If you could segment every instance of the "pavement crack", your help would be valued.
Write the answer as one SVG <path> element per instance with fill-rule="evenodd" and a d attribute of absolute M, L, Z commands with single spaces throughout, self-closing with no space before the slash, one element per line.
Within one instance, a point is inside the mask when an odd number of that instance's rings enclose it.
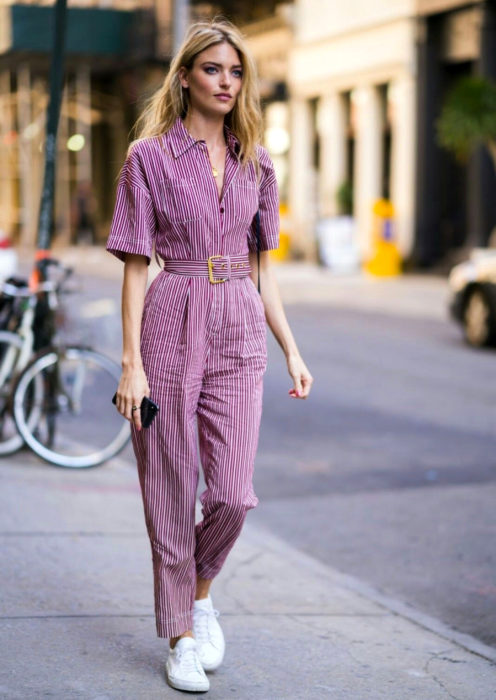
<path fill-rule="evenodd" d="M 453 695 L 440 678 L 438 678 L 434 672 L 430 670 L 429 666 L 432 662 L 437 660 L 448 661 L 452 663 L 456 663 L 460 661 L 458 661 L 443 655 L 453 650 L 453 647 L 431 654 L 426 661 L 424 668 L 425 673 L 436 683 L 437 683 L 442 690 L 446 692 L 448 696 L 454 700 L 463 700 L 458 696 Z"/>
<path fill-rule="evenodd" d="M 348 640 L 337 630 L 332 630 L 327 629 L 326 632 L 327 636 L 332 634 L 336 639 L 341 639 L 343 643 L 339 645 L 337 641 L 335 642 L 336 646 L 339 646 L 340 650 L 344 653 L 358 666 L 363 667 L 367 665 L 353 654 L 349 647 Z M 298 614 L 288 614 L 287 617 L 292 621 L 298 624 L 313 635 L 317 634 L 316 633 L 315 625 L 307 621 Z"/>

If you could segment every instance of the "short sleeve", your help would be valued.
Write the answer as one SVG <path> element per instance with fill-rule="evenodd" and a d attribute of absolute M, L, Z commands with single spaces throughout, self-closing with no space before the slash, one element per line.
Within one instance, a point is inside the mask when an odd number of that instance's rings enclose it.
<path fill-rule="evenodd" d="M 106 246 L 107 250 L 121 260 L 125 261 L 125 253 L 138 254 L 146 256 L 149 265 L 152 255 L 153 241 L 156 231 L 156 220 L 154 208 L 146 177 L 143 162 L 135 145 L 126 158 L 118 181 L 114 211 Z"/>
<path fill-rule="evenodd" d="M 266 149 L 260 146 L 258 152 L 261 173 L 259 199 L 260 229 L 260 250 L 264 251 L 279 248 L 279 232 L 280 228 L 279 211 L 279 198 L 278 187 L 273 164 Z M 248 233 L 248 247 L 251 252 L 257 252 L 256 218 L 254 219 Z"/>

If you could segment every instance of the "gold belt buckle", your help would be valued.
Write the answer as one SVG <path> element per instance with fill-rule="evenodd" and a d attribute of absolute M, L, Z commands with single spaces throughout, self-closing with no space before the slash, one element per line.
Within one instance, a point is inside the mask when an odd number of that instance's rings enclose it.
<path fill-rule="evenodd" d="M 208 269 L 209 275 L 209 280 L 212 284 L 225 282 L 229 278 L 223 278 L 215 279 L 213 276 L 213 260 L 216 259 L 226 257 L 222 255 L 211 255 L 207 260 Z"/>

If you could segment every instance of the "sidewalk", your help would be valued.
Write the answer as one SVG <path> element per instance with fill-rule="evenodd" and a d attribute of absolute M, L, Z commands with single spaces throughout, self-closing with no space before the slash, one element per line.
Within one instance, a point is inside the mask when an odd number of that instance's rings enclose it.
<path fill-rule="evenodd" d="M 430 275 L 410 274 L 392 278 L 376 278 L 360 272 L 347 275 L 337 275 L 331 271 L 316 264 L 315 263 L 274 263 L 274 268 L 284 303 L 323 304 L 341 308 L 397 315 L 446 320 L 449 292 L 446 278 Z M 74 266 L 76 271 L 118 281 L 122 280 L 122 263 L 102 247 L 71 247 L 53 251 L 55 256 Z M 34 253 L 30 251 L 19 251 L 19 257 L 26 269 L 31 265 Z M 153 259 L 150 270 L 152 276 L 160 271 Z"/>
<path fill-rule="evenodd" d="M 167 642 L 156 637 L 153 613 L 151 554 L 145 530 L 137 476 L 129 449 L 124 456 L 93 470 L 71 471 L 48 466 L 27 452 L 0 461 L 0 526 L 3 563 L 0 573 L 2 595 L 0 697 L 10 700 L 34 700 L 45 696 L 59 700 L 153 700 L 186 697 L 166 685 L 163 672 Z M 249 514 L 244 528 L 211 591 L 228 641 L 224 665 L 211 675 L 211 691 L 203 696 L 217 700 L 286 700 L 331 698 L 335 700 L 488 700 L 496 695 L 496 650 L 449 629 L 405 604 L 390 599 L 361 582 L 320 563 L 251 524 Z"/>

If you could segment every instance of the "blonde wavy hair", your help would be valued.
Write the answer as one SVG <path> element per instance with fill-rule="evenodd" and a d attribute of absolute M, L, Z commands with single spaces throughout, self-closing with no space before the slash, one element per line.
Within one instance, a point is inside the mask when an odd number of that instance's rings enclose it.
<path fill-rule="evenodd" d="M 257 74 L 255 63 L 238 28 L 225 18 L 215 18 L 210 21 L 199 21 L 190 26 L 182 44 L 171 62 L 170 68 L 161 87 L 146 101 L 144 110 L 138 118 L 132 130 L 135 137 L 128 147 L 128 154 L 134 144 L 146 138 L 162 135 L 172 127 L 178 117 L 184 118 L 189 109 L 189 97 L 188 90 L 182 87 L 178 75 L 179 69 L 184 66 L 188 71 L 192 68 L 197 55 L 211 46 L 225 42 L 229 43 L 238 53 L 242 67 L 242 75 L 241 88 L 233 108 L 225 117 L 225 123 L 240 141 L 238 158 L 244 165 L 252 160 L 258 172 L 258 161 L 256 153 L 256 145 L 262 141 L 262 119 Z"/>

